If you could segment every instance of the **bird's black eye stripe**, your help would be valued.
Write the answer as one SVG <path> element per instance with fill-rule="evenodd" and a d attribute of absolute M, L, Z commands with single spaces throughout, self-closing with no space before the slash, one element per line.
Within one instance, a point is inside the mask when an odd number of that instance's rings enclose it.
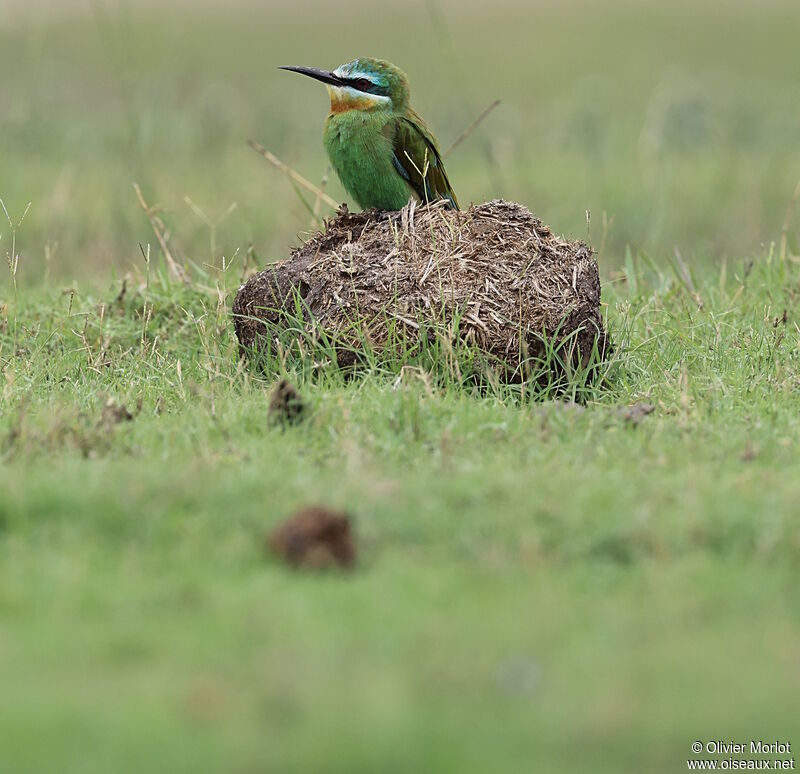
<path fill-rule="evenodd" d="M 348 80 L 350 85 L 360 91 L 373 94 L 388 96 L 388 89 L 377 84 L 367 78 L 356 78 Z"/>

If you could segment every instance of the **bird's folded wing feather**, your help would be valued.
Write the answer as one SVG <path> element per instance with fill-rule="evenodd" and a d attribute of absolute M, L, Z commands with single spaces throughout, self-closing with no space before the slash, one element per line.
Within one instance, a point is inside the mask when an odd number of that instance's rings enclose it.
<path fill-rule="evenodd" d="M 430 202 L 440 199 L 447 199 L 454 209 L 459 209 L 458 202 L 449 182 L 439 150 L 434 139 L 422 120 L 415 116 L 413 120 L 405 117 L 394 118 L 384 127 L 384 131 L 393 141 L 393 163 L 396 169 L 423 202 Z"/>

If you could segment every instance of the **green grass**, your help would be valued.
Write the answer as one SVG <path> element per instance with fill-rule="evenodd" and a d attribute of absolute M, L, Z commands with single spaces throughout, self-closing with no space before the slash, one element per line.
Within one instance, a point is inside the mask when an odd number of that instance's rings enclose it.
<path fill-rule="evenodd" d="M 1 769 L 11 772 L 490 772 L 670 772 L 684 769 L 694 739 L 794 741 L 800 672 L 800 282 L 795 215 L 785 219 L 800 172 L 795 32 L 800 18 L 796 4 L 702 4 L 505 5 L 494 11 L 414 8 L 417 36 L 398 13 L 250 11 L 137 13 L 0 25 L 0 194 L 14 223 L 33 202 L 15 236 L 0 214 L 0 254 L 21 256 L 0 290 L 0 727 Z M 444 369 L 435 376 L 390 361 L 349 380 L 325 364 L 313 370 L 291 361 L 263 375 L 240 363 L 228 313 L 245 267 L 281 257 L 310 219 L 286 180 L 243 144 L 253 136 L 314 181 L 325 171 L 319 137 L 325 98 L 314 86 L 274 70 L 277 64 L 333 65 L 360 53 L 384 55 L 409 70 L 417 106 L 447 145 L 491 98 L 504 103 L 447 164 L 464 202 L 500 195 L 524 202 L 559 231 L 585 236 L 589 208 L 615 354 L 583 405 L 534 400 L 497 385 L 480 393 Z M 296 507 L 318 501 L 353 515 L 359 548 L 358 568 L 350 574 L 293 573 L 264 552 L 264 535 Z M 176 254 L 190 266 L 190 283 L 172 282 L 130 184 L 136 179 L 150 202 L 161 202 Z M 281 376 L 293 378 L 311 408 L 306 422 L 282 429 L 267 421 L 270 389 Z M 238 202 L 213 232 L 183 199 L 188 195 L 214 221 Z M 632 422 L 624 410 L 644 402 L 655 411 Z"/>
<path fill-rule="evenodd" d="M 297 428 L 271 427 L 265 411 L 273 376 L 262 378 L 239 367 L 225 309 L 213 297 L 153 275 L 116 303 L 117 284 L 98 296 L 40 292 L 21 297 L 17 330 L 24 349 L 13 353 L 13 313 L 3 320 L 0 502 L 2 653 L 0 677 L 11 700 L 0 710 L 3 747 L 16 772 L 67 771 L 299 771 L 676 770 L 695 738 L 791 738 L 798 685 L 800 502 L 797 268 L 765 257 L 729 268 L 727 281 L 705 273 L 698 300 L 673 275 L 656 275 L 636 263 L 638 294 L 608 288 L 609 323 L 619 351 L 604 384 L 584 407 L 521 401 L 501 390 L 483 397 L 454 382 L 435 388 L 413 371 L 396 380 L 399 362 L 348 383 L 332 369 L 298 378 L 312 415 Z M 263 555 L 264 534 L 293 508 L 312 501 L 345 508 L 355 519 L 361 559 L 353 575 L 302 576 Z M 620 408 L 646 401 L 656 408 L 636 425 Z M 109 400 L 136 415 L 118 424 L 105 407 Z"/>

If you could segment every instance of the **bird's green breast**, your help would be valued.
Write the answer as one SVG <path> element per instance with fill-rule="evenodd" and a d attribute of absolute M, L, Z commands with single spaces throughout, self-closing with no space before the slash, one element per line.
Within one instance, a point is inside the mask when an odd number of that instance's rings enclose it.
<path fill-rule="evenodd" d="M 346 190 L 362 208 L 375 207 L 386 210 L 396 210 L 402 208 L 412 196 L 411 189 L 398 173 L 392 161 L 393 151 L 391 138 L 382 131 L 392 116 L 386 111 L 347 110 L 328 114 L 323 135 L 325 146 L 332 164 Z"/>

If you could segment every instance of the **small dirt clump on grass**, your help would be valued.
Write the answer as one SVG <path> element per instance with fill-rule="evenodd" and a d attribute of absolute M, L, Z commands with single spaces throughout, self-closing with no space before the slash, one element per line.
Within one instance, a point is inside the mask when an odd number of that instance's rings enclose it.
<path fill-rule="evenodd" d="M 101 414 L 100 425 L 108 429 L 119 423 L 132 421 L 136 416 L 123 404 L 116 402 L 113 398 L 109 398 L 103 407 Z M 138 406 L 137 414 L 141 410 L 141 406 Z"/>
<path fill-rule="evenodd" d="M 622 409 L 621 414 L 624 421 L 630 424 L 635 425 L 640 424 L 645 417 L 651 414 L 655 411 L 655 407 L 653 405 L 646 403 L 637 403 Z"/>
<path fill-rule="evenodd" d="M 267 268 L 240 287 L 232 309 L 241 352 L 256 359 L 267 352 L 284 352 L 293 345 L 306 354 L 318 342 L 342 366 L 358 365 L 367 350 L 391 361 L 417 351 L 424 344 L 436 344 L 441 358 L 461 344 L 475 352 L 502 380 L 521 381 L 544 368 L 562 372 L 582 368 L 606 352 L 607 340 L 600 309 L 600 283 L 596 260 L 586 243 L 562 239 L 523 206 L 499 199 L 461 211 L 446 210 L 440 203 L 424 206 L 411 202 L 399 212 L 386 213 L 373 210 L 352 214 L 343 206 L 322 232 L 315 233 L 283 262 Z"/>
<path fill-rule="evenodd" d="M 296 568 L 317 570 L 334 567 L 349 568 L 355 564 L 356 550 L 349 518 L 346 514 L 321 506 L 308 506 L 299 510 L 292 516 L 273 530 L 267 537 L 267 549 Z"/>
<path fill-rule="evenodd" d="M 306 406 L 298 390 L 287 379 L 281 379 L 272 391 L 268 411 L 269 420 L 274 424 L 297 424 L 304 417 Z"/>

